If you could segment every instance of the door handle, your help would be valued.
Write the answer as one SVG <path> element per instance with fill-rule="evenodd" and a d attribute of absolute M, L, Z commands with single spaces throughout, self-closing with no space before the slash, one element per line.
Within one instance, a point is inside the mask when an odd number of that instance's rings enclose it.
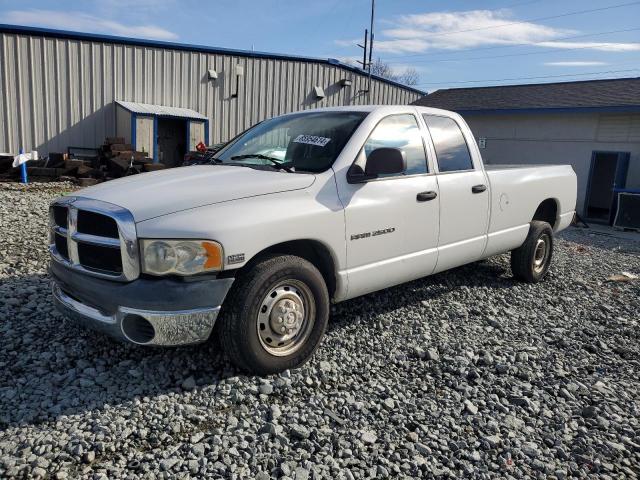
<path fill-rule="evenodd" d="M 481 193 L 487 190 L 487 186 L 483 184 L 479 184 L 481 185 L 476 185 L 472 187 L 472 193 L 476 194 L 477 193 Z"/>
<path fill-rule="evenodd" d="M 437 193 L 433 191 L 426 191 L 428 192 L 424 192 L 418 193 L 416 198 L 418 202 L 423 202 L 432 200 L 436 198 L 437 197 Z"/>

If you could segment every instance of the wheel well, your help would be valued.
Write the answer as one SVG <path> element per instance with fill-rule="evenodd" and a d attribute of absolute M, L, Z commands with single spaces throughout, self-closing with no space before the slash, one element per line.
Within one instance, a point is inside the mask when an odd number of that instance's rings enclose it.
<path fill-rule="evenodd" d="M 258 261 L 265 256 L 270 254 L 293 255 L 303 258 L 313 264 L 320 272 L 325 280 L 330 298 L 333 298 L 336 288 L 335 264 L 332 256 L 328 248 L 319 241 L 306 239 L 285 242 L 271 246 L 261 251 L 253 257 L 250 260 L 241 270 L 249 269 Z"/>
<path fill-rule="evenodd" d="M 532 219 L 533 220 L 537 220 L 544 221 L 550 224 L 552 228 L 554 228 L 557 220 L 557 213 L 558 209 L 556 200 L 550 198 L 543 201 L 538 207 Z"/>

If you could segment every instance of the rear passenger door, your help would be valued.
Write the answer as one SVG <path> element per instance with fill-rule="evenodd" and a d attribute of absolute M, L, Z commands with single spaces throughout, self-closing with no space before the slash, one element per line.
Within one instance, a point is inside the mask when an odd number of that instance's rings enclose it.
<path fill-rule="evenodd" d="M 484 170 L 477 155 L 471 155 L 470 145 L 475 146 L 473 138 L 465 138 L 465 130 L 451 117 L 427 114 L 422 114 L 435 151 L 440 201 L 440 222 L 438 248 L 438 259 L 435 271 L 441 271 L 481 259 L 486 243 L 486 237 L 489 219 L 489 187 Z"/>

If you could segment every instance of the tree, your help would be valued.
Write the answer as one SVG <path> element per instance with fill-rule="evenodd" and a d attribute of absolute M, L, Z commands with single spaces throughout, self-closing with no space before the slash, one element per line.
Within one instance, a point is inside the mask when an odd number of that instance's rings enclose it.
<path fill-rule="evenodd" d="M 399 73 L 394 73 L 392 68 L 389 64 L 384 62 L 379 58 L 374 62 L 372 64 L 372 68 L 371 73 L 378 76 L 409 86 L 417 85 L 420 79 L 420 75 L 416 69 L 412 67 L 407 68 Z M 348 59 L 344 61 L 344 64 L 352 66 L 356 66 L 352 60 Z"/>
<path fill-rule="evenodd" d="M 379 58 L 374 62 L 372 63 L 371 70 L 372 74 L 380 76 L 409 86 L 418 84 L 420 78 L 419 74 L 415 68 L 410 67 L 399 73 L 395 73 L 390 65 Z"/>

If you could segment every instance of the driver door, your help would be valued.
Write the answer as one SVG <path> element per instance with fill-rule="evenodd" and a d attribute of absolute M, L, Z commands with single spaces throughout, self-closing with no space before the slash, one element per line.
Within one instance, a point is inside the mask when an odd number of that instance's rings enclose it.
<path fill-rule="evenodd" d="M 405 171 L 397 174 L 382 175 L 375 179 L 360 183 L 350 183 L 345 179 L 338 182 L 339 194 L 345 207 L 347 254 L 348 298 L 350 298 L 427 275 L 434 270 L 437 259 L 437 246 L 439 231 L 439 204 L 437 179 L 429 167 L 423 138 L 417 118 L 411 112 L 386 116 L 375 126 L 354 163 L 364 171 L 366 167 L 367 157 L 377 148 L 396 148 L 404 153 L 407 165 Z"/>

